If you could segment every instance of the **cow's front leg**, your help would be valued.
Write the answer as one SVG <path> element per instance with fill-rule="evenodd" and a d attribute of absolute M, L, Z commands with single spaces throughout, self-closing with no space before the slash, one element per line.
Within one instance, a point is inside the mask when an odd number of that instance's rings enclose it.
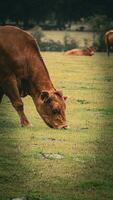
<path fill-rule="evenodd" d="M 17 82 L 15 76 L 12 76 L 4 83 L 3 88 L 4 86 L 4 90 L 6 94 L 9 98 L 13 106 L 16 110 L 20 118 L 21 127 L 22 126 L 31 126 L 27 118 L 24 113 L 24 108 L 23 103 L 21 99 L 17 85 Z"/>

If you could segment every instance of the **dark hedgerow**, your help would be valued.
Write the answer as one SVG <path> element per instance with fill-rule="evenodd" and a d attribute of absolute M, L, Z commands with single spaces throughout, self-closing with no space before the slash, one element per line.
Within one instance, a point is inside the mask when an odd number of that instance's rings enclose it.
<path fill-rule="evenodd" d="M 65 37 L 64 35 L 64 41 L 63 43 L 58 40 L 59 41 L 55 41 L 51 39 L 52 40 L 44 41 L 40 41 L 40 45 L 39 43 L 41 51 L 65 51 L 70 49 L 77 48 L 78 46 L 77 42 L 75 40 L 68 36 L 69 37 Z"/>
<path fill-rule="evenodd" d="M 43 51 L 64 51 L 65 47 L 64 46 L 60 41 L 49 40 L 47 41 L 42 41 L 44 42 L 41 41 L 39 45 L 40 45 L 40 50 Z"/>

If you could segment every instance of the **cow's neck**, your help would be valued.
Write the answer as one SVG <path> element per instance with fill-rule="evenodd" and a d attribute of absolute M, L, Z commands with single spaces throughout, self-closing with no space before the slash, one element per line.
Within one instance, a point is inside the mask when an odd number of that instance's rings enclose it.
<path fill-rule="evenodd" d="M 31 83 L 32 87 L 31 89 L 32 91 L 32 95 L 34 96 L 37 95 L 35 94 L 40 95 L 41 92 L 45 90 L 50 91 L 55 91 L 55 89 L 52 83 L 48 72 L 44 62 L 39 52 L 39 55 L 35 57 L 35 58 L 32 63 L 31 73 L 32 73 Z"/>

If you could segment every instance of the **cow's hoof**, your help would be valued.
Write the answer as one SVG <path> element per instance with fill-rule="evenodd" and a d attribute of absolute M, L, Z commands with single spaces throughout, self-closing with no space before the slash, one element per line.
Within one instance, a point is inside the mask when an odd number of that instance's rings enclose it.
<path fill-rule="evenodd" d="M 22 119 L 21 122 L 21 127 L 32 127 L 32 124 L 30 123 L 29 122 L 27 119 Z"/>
<path fill-rule="evenodd" d="M 27 127 L 32 128 L 33 126 L 33 125 L 29 123 L 30 124 L 21 124 L 21 127 Z"/>
<path fill-rule="evenodd" d="M 21 127 L 27 127 L 32 128 L 34 126 L 30 123 L 26 124 L 21 124 Z"/>
<path fill-rule="evenodd" d="M 27 127 L 32 128 L 34 126 L 30 123 L 28 124 L 21 124 L 21 127 Z"/>

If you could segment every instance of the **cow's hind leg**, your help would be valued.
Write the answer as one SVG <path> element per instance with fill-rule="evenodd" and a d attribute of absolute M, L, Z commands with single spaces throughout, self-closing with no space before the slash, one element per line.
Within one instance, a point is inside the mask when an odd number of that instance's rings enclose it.
<path fill-rule="evenodd" d="M 17 82 L 15 76 L 11 76 L 11 78 L 10 76 L 6 82 L 5 82 L 3 86 L 4 88 L 5 93 L 9 98 L 13 106 L 16 110 L 20 118 L 21 126 L 30 126 L 30 124 L 27 118 L 24 113 L 24 108 L 23 103 L 21 99 L 17 85 Z"/>
<path fill-rule="evenodd" d="M 111 46 L 107 45 L 107 55 L 110 56 L 110 47 Z"/>

